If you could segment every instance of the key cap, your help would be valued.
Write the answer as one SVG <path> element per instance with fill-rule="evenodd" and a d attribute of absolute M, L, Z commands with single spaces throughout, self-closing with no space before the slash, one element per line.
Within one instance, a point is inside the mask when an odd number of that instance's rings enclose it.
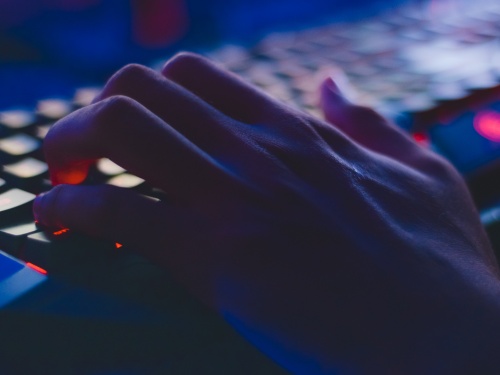
<path fill-rule="evenodd" d="M 27 156 L 33 153 L 39 149 L 41 145 L 40 141 L 30 136 L 21 133 L 21 134 L 12 135 L 6 138 L 0 139 L 0 156 L 3 162 L 13 161 L 23 156 Z"/>
<path fill-rule="evenodd" d="M 123 173 L 123 174 L 113 177 L 107 181 L 107 185 L 108 184 L 119 187 L 126 188 L 134 189 L 142 187 L 144 184 L 144 179 L 138 177 L 127 173 Z"/>
<path fill-rule="evenodd" d="M 57 120 L 67 115 L 72 112 L 72 107 L 71 103 L 65 100 L 61 99 L 46 99 L 38 102 L 36 113 L 43 118 L 51 120 Z"/>
<path fill-rule="evenodd" d="M 34 131 L 34 136 L 39 139 L 42 140 L 43 140 L 52 126 L 54 124 L 50 123 L 48 124 L 38 125 Z"/>
<path fill-rule="evenodd" d="M 82 87 L 77 90 L 74 96 L 73 101 L 73 105 L 78 108 L 86 106 L 91 104 L 93 99 L 100 93 L 101 89 L 97 87 Z"/>
<path fill-rule="evenodd" d="M 7 226 L 0 228 L 0 249 L 14 256 L 19 258 L 20 254 L 21 248 L 28 235 L 36 232 L 40 230 L 32 219 L 25 222 L 17 224 Z"/>
<path fill-rule="evenodd" d="M 0 112 L 0 127 L 6 134 L 11 133 L 15 131 L 26 130 L 32 126 L 36 123 L 36 118 L 34 113 L 30 111 L 22 109 L 13 109 L 9 110 Z"/>
<path fill-rule="evenodd" d="M 48 170 L 47 164 L 36 159 L 30 158 L 25 158 L 16 163 L 10 164 L 4 166 L 4 176 L 7 181 L 12 184 L 23 189 L 25 189 L 31 192 L 38 193 L 44 190 L 44 177 L 46 177 Z"/>
<path fill-rule="evenodd" d="M 125 169 L 110 160 L 106 158 L 105 158 L 98 160 L 96 167 L 99 172 L 105 175 L 110 176 L 114 176 L 122 173 L 125 172 Z"/>
<path fill-rule="evenodd" d="M 35 195 L 19 189 L 15 188 L 0 194 L 0 225 L 10 224 L 26 218 L 32 217 L 32 203 L 35 197 Z"/>

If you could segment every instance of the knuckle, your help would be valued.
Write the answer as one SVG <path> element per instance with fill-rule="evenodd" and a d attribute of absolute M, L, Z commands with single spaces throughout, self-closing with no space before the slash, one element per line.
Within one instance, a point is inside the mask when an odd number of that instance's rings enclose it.
<path fill-rule="evenodd" d="M 131 98 L 127 96 L 121 95 L 115 95 L 108 98 L 101 102 L 101 114 L 109 114 L 113 115 L 118 112 L 119 113 L 123 112 L 128 110 L 135 105 L 135 101 Z"/>
<path fill-rule="evenodd" d="M 94 115 L 93 121 L 90 122 L 90 132 L 97 133 L 102 136 L 110 132 L 114 132 L 119 125 L 120 121 L 116 121 L 120 118 L 126 117 L 135 111 L 137 104 L 133 99 L 123 95 L 114 95 L 100 102 Z"/>
<path fill-rule="evenodd" d="M 131 80 L 135 80 L 144 76 L 149 73 L 150 69 L 142 65 L 138 64 L 128 64 L 116 72 L 111 78 L 108 84 L 119 83 L 124 81 L 128 82 Z"/>
<path fill-rule="evenodd" d="M 195 68 L 205 63 L 206 59 L 200 55 L 194 53 L 188 52 L 179 52 L 166 63 L 162 70 L 163 74 L 170 74 L 174 73 L 180 69 L 190 69 Z"/>
<path fill-rule="evenodd" d="M 139 64 L 129 64 L 119 70 L 109 79 L 104 88 L 102 94 L 101 92 L 101 97 L 105 97 L 113 95 L 117 93 L 121 93 L 126 92 L 132 87 L 136 86 L 136 83 L 139 84 L 145 80 L 151 73 L 151 69 Z"/>

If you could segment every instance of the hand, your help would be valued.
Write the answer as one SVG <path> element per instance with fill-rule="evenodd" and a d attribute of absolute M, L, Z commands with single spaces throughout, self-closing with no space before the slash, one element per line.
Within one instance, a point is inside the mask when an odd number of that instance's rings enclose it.
<path fill-rule="evenodd" d="M 263 93 L 199 56 L 182 53 L 167 63 L 161 74 L 136 64 L 123 68 L 110 79 L 95 103 L 64 118 L 51 129 L 45 141 L 46 156 L 56 188 L 35 200 L 35 215 L 40 222 L 50 226 L 65 227 L 121 243 L 135 249 L 166 268 L 195 295 L 226 318 L 251 341 L 288 370 L 303 374 L 343 373 L 350 374 L 455 374 L 472 372 L 485 374 L 493 359 L 494 334 L 499 322 L 499 270 L 465 185 L 455 170 L 440 157 L 421 147 L 370 109 L 354 105 L 343 98 L 333 80 L 327 79 L 321 88 L 323 108 L 331 125 L 274 101 Z M 68 185 L 84 181 L 89 167 L 99 157 L 107 157 L 168 194 L 169 201 L 158 203 L 130 191 L 109 186 Z"/>

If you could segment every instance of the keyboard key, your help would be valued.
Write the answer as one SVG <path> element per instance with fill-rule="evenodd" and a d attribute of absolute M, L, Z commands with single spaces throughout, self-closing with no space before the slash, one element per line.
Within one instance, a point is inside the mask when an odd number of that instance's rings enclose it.
<path fill-rule="evenodd" d="M 50 124 L 46 124 L 37 126 L 34 132 L 35 137 L 41 140 L 43 140 L 52 126 L 53 125 L 51 122 Z"/>
<path fill-rule="evenodd" d="M 20 257 L 21 248 L 28 235 L 36 232 L 40 230 L 32 219 L 23 223 L 15 224 L 0 228 L 0 249 L 16 257 Z"/>
<path fill-rule="evenodd" d="M 15 160 L 16 157 L 25 156 L 34 152 L 40 148 L 41 142 L 35 138 L 21 133 L 6 138 L 0 139 L 0 154 L 3 158 L 4 162 L 11 161 Z"/>
<path fill-rule="evenodd" d="M 37 109 L 37 114 L 47 119 L 57 120 L 71 113 L 73 109 L 71 103 L 65 100 L 61 99 L 46 99 L 38 102 Z"/>
<path fill-rule="evenodd" d="M 19 189 L 15 188 L 0 194 L 0 224 L 2 225 L 14 223 L 27 218 L 32 218 L 32 203 L 35 197 L 35 195 Z"/>
<path fill-rule="evenodd" d="M 0 125 L 12 131 L 24 130 L 34 125 L 36 120 L 35 116 L 33 112 L 21 109 L 16 109 L 0 112 Z"/>
<path fill-rule="evenodd" d="M 79 88 L 76 92 L 74 96 L 73 101 L 74 106 L 79 107 L 83 107 L 91 104 L 94 98 L 100 93 L 101 89 L 97 87 L 82 87 L 84 88 Z"/>
<path fill-rule="evenodd" d="M 32 192 L 37 193 L 44 191 L 43 186 L 44 178 L 47 174 L 48 170 L 48 164 L 33 158 L 25 158 L 16 163 L 10 164 L 4 166 L 4 176 L 7 181 L 13 185 Z"/>
<path fill-rule="evenodd" d="M 52 267 L 51 266 L 51 258 L 52 236 L 46 232 L 37 232 L 27 236 L 26 243 L 20 257 L 25 261 L 34 263 L 50 272 Z"/>
<path fill-rule="evenodd" d="M 145 182 L 142 178 L 126 173 L 113 177 L 107 181 L 107 184 L 119 187 L 126 188 L 132 188 L 130 189 L 138 188 L 143 186 Z"/>
<path fill-rule="evenodd" d="M 112 161 L 106 158 L 101 158 L 97 163 L 96 167 L 99 172 L 105 175 L 110 176 L 114 176 L 122 173 L 126 170 Z"/>
<path fill-rule="evenodd" d="M 0 283 L 6 279 L 24 268 L 23 264 L 0 252 Z M 3 295 L 7 290 L 2 290 Z"/>

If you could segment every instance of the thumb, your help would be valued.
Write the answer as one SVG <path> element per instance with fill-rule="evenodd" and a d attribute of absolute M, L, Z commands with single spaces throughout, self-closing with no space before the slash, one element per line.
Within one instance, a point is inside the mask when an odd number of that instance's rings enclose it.
<path fill-rule="evenodd" d="M 409 161 L 413 158 L 415 153 L 421 152 L 420 149 L 406 133 L 395 125 L 391 123 L 373 109 L 355 104 L 344 93 L 343 87 L 335 82 L 333 78 L 329 77 L 321 84 L 321 107 L 324 113 L 326 120 L 343 132 L 352 139 L 363 146 L 378 153 L 386 155 L 398 160 Z"/>
<path fill-rule="evenodd" d="M 352 112 L 355 107 L 353 98 L 355 98 L 354 91 L 343 74 L 339 75 L 336 74 L 334 77 L 330 76 L 323 81 L 320 92 L 320 104 L 326 120 L 346 133 L 349 134 L 352 128 L 351 119 Z"/>

